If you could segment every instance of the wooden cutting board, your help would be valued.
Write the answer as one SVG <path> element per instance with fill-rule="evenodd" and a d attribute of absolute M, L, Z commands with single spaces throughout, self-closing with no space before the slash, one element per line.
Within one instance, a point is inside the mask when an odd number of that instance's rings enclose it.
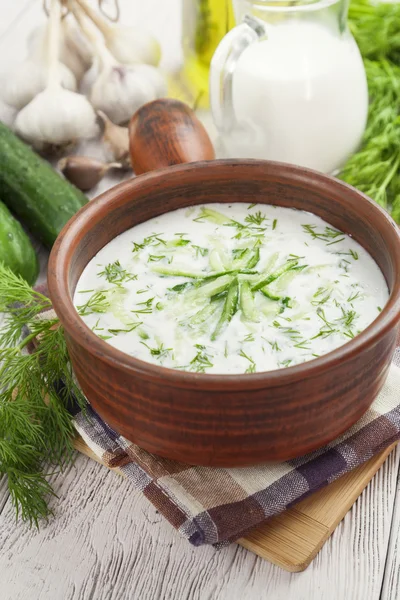
<path fill-rule="evenodd" d="M 396 445 L 394 444 L 353 471 L 299 503 L 294 507 L 269 520 L 238 541 L 239 544 L 263 558 L 288 571 L 295 572 L 303 571 L 310 564 L 329 537 L 389 455 Z M 82 438 L 77 437 L 74 444 L 76 449 L 87 456 L 102 464 L 101 460 L 91 451 Z"/>

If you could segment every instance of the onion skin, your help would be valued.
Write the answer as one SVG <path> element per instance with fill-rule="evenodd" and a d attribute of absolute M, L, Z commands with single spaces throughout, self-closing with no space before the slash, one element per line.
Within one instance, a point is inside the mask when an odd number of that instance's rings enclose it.
<path fill-rule="evenodd" d="M 214 148 L 204 127 L 190 107 L 179 101 L 172 99 L 159 99 L 144 105 L 134 114 L 129 123 L 130 158 L 133 170 L 138 175 L 157 169 L 173 165 L 215 159 Z"/>

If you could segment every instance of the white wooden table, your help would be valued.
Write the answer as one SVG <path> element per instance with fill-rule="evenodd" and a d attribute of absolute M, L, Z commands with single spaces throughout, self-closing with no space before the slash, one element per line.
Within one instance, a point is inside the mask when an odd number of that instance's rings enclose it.
<path fill-rule="evenodd" d="M 400 452 L 394 452 L 383 466 L 307 571 L 299 574 L 288 574 L 235 544 L 219 552 L 209 547 L 194 549 L 172 529 L 149 503 L 124 480 L 83 456 L 77 456 L 76 462 L 63 473 L 51 477 L 59 498 L 51 502 L 56 515 L 38 531 L 16 522 L 5 479 L 0 479 L 0 600 L 117 600 L 202 599 L 338 600 L 393 600 L 400 597 L 400 580 L 397 548 L 400 543 L 400 499 L 398 479 Z M 125 0 L 121 2 L 124 22 L 133 22 L 138 14 L 162 41 L 166 65 L 171 66 L 180 61 L 180 0 Z M 0 70 L 24 56 L 26 38 L 33 26 L 43 20 L 39 0 L 0 0 Z M 46 257 L 42 251 L 42 277 L 44 273 Z"/>

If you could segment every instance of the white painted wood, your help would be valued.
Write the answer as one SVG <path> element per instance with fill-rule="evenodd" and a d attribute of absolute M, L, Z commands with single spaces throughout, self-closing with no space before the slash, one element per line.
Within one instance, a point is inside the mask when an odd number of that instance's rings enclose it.
<path fill-rule="evenodd" d="M 382 599 L 391 600 L 400 597 L 397 550 L 400 533 L 400 506 L 398 501 L 393 515 L 400 455 L 398 451 L 390 457 L 306 572 L 299 574 L 289 574 L 271 565 L 240 547 L 233 545 L 218 552 L 211 548 L 193 548 L 175 532 L 143 497 L 132 489 L 128 482 L 82 456 L 67 471 L 52 478 L 59 499 L 52 502 L 56 516 L 38 531 L 29 529 L 22 523 L 15 524 L 14 511 L 9 498 L 5 478 L 0 479 L 0 575 L 2 600 L 134 600 L 183 599 L 304 600 L 378 600 L 383 585 Z M 123 21 L 135 22 L 138 16 L 161 38 L 167 66 L 179 64 L 179 0 L 122 0 Z M 39 0 L 0 0 L 0 72 L 13 60 L 21 60 L 25 54 L 24 40 L 34 25 L 43 21 Z M 42 282 L 45 274 L 46 253 L 41 250 Z M 113 182 L 107 179 L 95 193 L 100 192 Z M 395 526 L 388 544 L 392 517 Z"/>
<path fill-rule="evenodd" d="M 9 497 L 7 481 L 7 478 L 4 476 L 0 476 L 0 515 Z"/>
<path fill-rule="evenodd" d="M 395 600 L 400 598 L 400 481 L 398 478 L 397 485 L 397 492 L 394 512 L 392 520 L 392 524 L 385 571 L 381 600 Z"/>
<path fill-rule="evenodd" d="M 378 600 L 381 588 L 391 517 L 399 455 L 393 454 L 336 531 L 308 570 L 299 574 L 286 573 L 238 546 L 233 545 L 218 552 L 208 547 L 194 549 L 172 529 L 140 493 L 134 491 L 127 481 L 80 455 L 74 465 L 65 473 L 52 478 L 60 499 L 52 503 L 56 512 L 55 518 L 38 532 L 21 525 L 15 526 L 13 511 L 8 501 L 0 519 L 0 576 L 2 584 L 1 596 L 3 600 L 43 600 L 72 599 L 120 600 L 131 599 L 151 600 L 160 598 L 185 599 L 202 599 L 345 600 Z"/>

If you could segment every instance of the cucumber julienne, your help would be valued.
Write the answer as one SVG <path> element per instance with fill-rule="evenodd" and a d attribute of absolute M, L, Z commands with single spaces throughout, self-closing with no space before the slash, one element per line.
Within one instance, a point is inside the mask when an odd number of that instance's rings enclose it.
<path fill-rule="evenodd" d="M 71 217 L 83 206 L 88 202 L 86 196 L 57 173 L 52 167 L 12 133 L 4 124 L 0 123 L 0 197 L 15 215 L 23 221 L 37 239 L 43 242 L 47 247 L 51 248 L 60 231 Z"/>

